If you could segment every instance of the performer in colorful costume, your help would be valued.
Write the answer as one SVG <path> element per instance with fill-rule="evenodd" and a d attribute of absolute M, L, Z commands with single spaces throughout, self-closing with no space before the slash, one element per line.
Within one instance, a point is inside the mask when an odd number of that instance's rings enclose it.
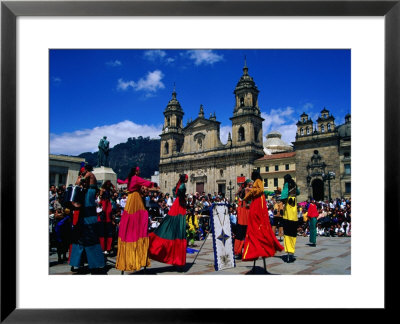
<path fill-rule="evenodd" d="M 149 255 L 154 260 L 180 267 L 186 266 L 186 250 L 187 246 L 186 233 L 186 188 L 185 184 L 188 180 L 188 175 L 182 173 L 177 184 L 173 190 L 173 195 L 176 198 L 168 213 L 164 218 L 156 230 L 150 233 L 149 238 L 150 240 Z"/>
<path fill-rule="evenodd" d="M 307 214 L 307 216 L 309 224 L 310 234 L 309 238 L 310 246 L 316 247 L 317 227 L 317 218 L 319 215 L 316 204 L 314 199 L 311 199 L 311 201 L 308 207 Z"/>
<path fill-rule="evenodd" d="M 274 256 L 277 250 L 282 252 L 283 248 L 272 231 L 269 219 L 267 205 L 264 193 L 264 189 L 262 179 L 258 171 L 253 171 L 251 178 L 254 182 L 252 189 L 245 195 L 244 200 L 247 201 L 252 201 L 250 207 L 247 231 L 244 246 L 243 261 L 254 261 L 254 263 L 252 271 L 254 272 L 255 261 L 261 256 L 263 259 L 265 272 L 267 272 L 266 267 L 265 258 Z"/>
<path fill-rule="evenodd" d="M 289 173 L 284 176 L 284 185 L 281 196 L 281 201 L 285 204 L 284 211 L 283 219 L 284 241 L 285 252 L 287 252 L 287 262 L 289 263 L 294 262 L 295 245 L 296 243 L 298 222 L 297 207 L 297 202 L 296 195 L 300 194 L 296 184 Z"/>
<path fill-rule="evenodd" d="M 85 172 L 79 175 L 75 185 L 81 185 L 85 191 L 84 204 L 75 203 L 75 207 L 79 209 L 79 217 L 73 231 L 71 254 L 69 260 L 69 264 L 73 267 L 80 268 L 83 254 L 85 251 L 89 268 L 95 273 L 104 273 L 105 261 L 99 241 L 99 235 L 97 219 L 96 202 L 97 180 L 92 172 L 93 168 L 89 165 L 85 165 Z"/>
<path fill-rule="evenodd" d="M 119 224 L 118 241 L 118 249 L 115 268 L 122 271 L 136 271 L 144 267 L 150 266 L 150 261 L 148 257 L 149 238 L 148 237 L 148 213 L 144 205 L 140 192 L 142 186 L 150 188 L 155 187 L 159 188 L 156 183 L 145 180 L 139 177 L 140 173 L 140 167 L 132 168 L 127 180 L 128 198 Z"/>
<path fill-rule="evenodd" d="M 236 194 L 238 197 L 237 218 L 237 222 L 235 230 L 235 234 L 234 249 L 235 259 L 241 259 L 243 250 L 244 242 L 246 235 L 247 228 L 250 203 L 243 200 L 246 194 L 246 190 L 251 180 L 247 179 L 241 186 Z"/>
<path fill-rule="evenodd" d="M 110 180 L 106 180 L 101 187 L 100 192 L 100 204 L 102 208 L 102 212 L 98 216 L 99 225 L 100 229 L 100 244 L 104 253 L 104 254 L 108 254 L 111 249 L 113 228 L 112 227 L 111 219 L 112 207 L 111 198 L 116 189 Z"/>

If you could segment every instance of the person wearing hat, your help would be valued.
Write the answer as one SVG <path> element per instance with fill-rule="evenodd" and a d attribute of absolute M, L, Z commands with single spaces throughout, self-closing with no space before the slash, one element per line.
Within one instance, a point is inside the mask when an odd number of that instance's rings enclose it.
<path fill-rule="evenodd" d="M 144 267 L 150 266 L 150 261 L 148 257 L 149 238 L 148 231 L 149 215 L 144 205 L 142 197 L 140 194 L 142 187 L 159 189 L 158 184 L 154 182 L 148 181 L 140 177 L 140 168 L 137 166 L 132 168 L 127 178 L 127 183 L 128 197 L 120 219 L 118 234 L 118 248 L 115 267 L 123 273 L 126 271 L 137 271 Z"/>
<path fill-rule="evenodd" d="M 312 198 L 307 211 L 307 216 L 309 224 L 310 233 L 309 240 L 310 244 L 308 245 L 314 247 L 316 246 L 317 228 L 317 219 L 319 215 L 318 209 L 315 200 Z"/>
<path fill-rule="evenodd" d="M 296 241 L 297 237 L 298 217 L 297 212 L 297 201 L 296 196 L 300 194 L 300 192 L 295 182 L 289 173 L 284 176 L 284 186 L 281 195 L 281 201 L 285 204 L 284 209 L 283 221 L 284 241 L 285 252 L 287 253 L 287 262 L 290 263 L 295 261 L 294 257 Z"/>

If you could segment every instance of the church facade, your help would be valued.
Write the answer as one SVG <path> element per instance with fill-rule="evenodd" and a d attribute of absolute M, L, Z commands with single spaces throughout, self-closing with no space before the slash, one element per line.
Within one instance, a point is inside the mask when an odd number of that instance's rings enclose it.
<path fill-rule="evenodd" d="M 315 124 L 304 112 L 297 123 L 297 132 L 293 148 L 280 141 L 280 134 L 273 132 L 266 137 L 271 143 L 272 152 L 266 152 L 263 143 L 262 119 L 258 99 L 259 91 L 245 63 L 242 74 L 234 90 L 235 102 L 233 113 L 230 119 L 232 123 L 232 134 L 229 134 L 227 143 L 223 144 L 220 139 L 220 123 L 216 118 L 215 113 L 208 118 L 205 117 L 204 107 L 200 105 L 198 116 L 183 127 L 184 110 L 178 100 L 175 88 L 164 112 L 164 123 L 161 136 L 159 175 L 159 184 L 162 191 L 171 193 L 181 173 L 188 174 L 187 192 L 191 194 L 198 193 L 221 193 L 233 198 L 238 188 L 238 178 L 249 178 L 253 169 L 258 169 L 263 177 L 265 189 L 271 190 L 283 186 L 283 177 L 287 172 L 295 179 L 301 192 L 298 201 L 304 201 L 312 197 L 318 201 L 351 196 L 351 114 L 346 115 L 344 124 L 337 126 L 334 118 L 327 109 L 323 109 Z"/>
<path fill-rule="evenodd" d="M 253 79 L 248 73 L 248 68 L 245 62 L 243 73 L 234 89 L 235 103 L 233 114 L 230 118 L 232 125 L 232 134 L 229 134 L 227 143 L 223 144 L 220 139 L 220 123 L 216 119 L 215 113 L 206 119 L 204 112 L 204 107 L 200 105 L 199 113 L 196 119 L 191 121 L 184 127 L 183 122 L 184 111 L 177 98 L 177 94 L 174 89 L 172 97 L 164 111 L 164 124 L 161 136 L 160 162 L 159 167 L 160 187 L 163 192 L 170 192 L 178 180 L 180 173 L 188 174 L 187 192 L 223 193 L 228 197 L 237 191 L 237 177 L 249 177 L 254 167 L 254 161 L 263 156 L 262 124 L 263 120 L 258 101 L 259 91 Z"/>
<path fill-rule="evenodd" d="M 296 139 L 294 143 L 297 183 L 300 189 L 301 193 L 298 199 L 302 201 L 312 197 L 318 200 L 326 200 L 338 198 L 349 198 L 351 195 L 351 114 L 345 115 L 345 123 L 338 126 L 335 125 L 335 119 L 325 107 L 321 112 L 315 125 L 306 113 L 303 113 L 297 123 L 297 128 Z"/>

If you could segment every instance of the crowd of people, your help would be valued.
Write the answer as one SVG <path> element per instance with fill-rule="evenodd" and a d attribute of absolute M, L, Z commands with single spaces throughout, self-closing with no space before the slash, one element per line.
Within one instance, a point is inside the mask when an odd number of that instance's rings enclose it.
<path fill-rule="evenodd" d="M 294 253 L 295 236 L 309 236 L 311 243 L 315 244 L 313 235 L 336 237 L 351 236 L 351 199 L 338 199 L 316 202 L 312 199 L 292 205 L 281 189 L 266 192 L 258 178 L 248 179 L 242 184 L 231 201 L 221 192 L 212 194 L 203 192 L 186 193 L 185 178 L 180 179 L 171 193 L 163 193 L 156 184 L 139 177 L 140 169 L 135 167 L 127 179 L 126 189 L 115 188 L 111 181 L 105 181 L 99 189 L 94 179 L 90 180 L 91 168 L 83 167 L 75 185 L 56 187 L 52 185 L 49 191 L 50 249 L 56 249 L 59 263 L 69 262 L 72 271 L 76 271 L 86 262 L 92 263 L 92 268 L 99 269 L 104 268 L 104 259 L 100 260 L 99 253 L 103 256 L 111 255 L 117 257 L 116 268 L 122 271 L 135 271 L 150 265 L 149 258 L 181 267 L 186 263 L 186 247 L 196 247 L 211 232 L 210 207 L 215 203 L 226 203 L 228 206 L 234 244 L 235 259 L 252 260 L 258 255 L 264 258 L 284 249 L 280 242 L 284 241 L 285 250 L 288 254 L 288 261 Z M 262 248 L 271 251 L 265 255 L 260 254 L 258 245 L 264 238 L 259 238 L 254 226 L 261 226 L 269 228 L 264 234 L 270 243 Z M 244 251 L 250 248 L 254 255 L 245 256 Z M 313 218 L 311 210 L 315 203 L 317 213 Z M 287 215 L 296 211 L 296 218 L 288 219 Z M 76 187 L 83 183 L 81 192 L 75 192 Z M 137 231 L 136 228 L 143 228 L 143 224 L 147 224 L 145 230 Z M 73 228 L 79 228 L 79 222 L 83 222 L 80 232 Z M 94 231 L 98 237 L 98 244 L 93 236 Z M 264 214 L 269 216 L 269 222 L 264 220 Z M 89 198 L 87 191 L 89 187 L 92 191 Z M 129 263 L 131 258 L 135 259 L 134 263 Z M 181 252 L 172 254 L 170 250 Z M 260 201 L 260 192 L 263 197 Z"/>

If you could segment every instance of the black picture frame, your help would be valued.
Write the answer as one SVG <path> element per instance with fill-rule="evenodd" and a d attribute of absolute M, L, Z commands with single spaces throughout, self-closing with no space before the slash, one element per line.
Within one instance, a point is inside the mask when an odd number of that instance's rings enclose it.
<path fill-rule="evenodd" d="M 384 161 L 385 173 L 384 197 L 385 247 L 385 310 L 393 309 L 395 298 L 388 297 L 396 287 L 396 281 L 390 261 L 397 259 L 398 254 L 391 240 L 399 235 L 399 222 L 397 209 L 391 209 L 394 202 L 399 201 L 399 192 L 398 188 L 399 144 L 400 71 L 400 0 L 386 1 L 339 1 L 327 0 L 305 1 L 266 0 L 256 1 L 180 1 L 1 1 L 1 8 L 1 201 L 1 322 L 10 323 L 80 323 L 97 322 L 104 323 L 115 322 L 122 323 L 173 322 L 177 323 L 229 321 L 240 318 L 240 310 L 219 309 L 201 318 L 191 309 L 151 309 L 16 309 L 16 217 L 15 213 L 16 199 L 16 75 L 16 20 L 18 16 L 383 16 L 385 20 L 385 102 L 384 115 L 385 127 L 384 131 L 385 145 Z M 376 214 L 381 214 L 383 206 L 379 201 Z M 255 316 L 267 314 L 261 310 L 254 310 Z M 373 260 L 371 260 L 371 269 L 365 269 L 373 274 Z M 370 192 L 366 188 L 366 195 Z"/>

